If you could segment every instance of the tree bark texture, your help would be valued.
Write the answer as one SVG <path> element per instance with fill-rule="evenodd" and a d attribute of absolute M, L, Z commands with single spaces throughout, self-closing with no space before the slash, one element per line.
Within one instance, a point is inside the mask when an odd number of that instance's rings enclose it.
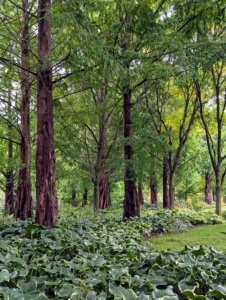
<path fill-rule="evenodd" d="M 163 181 L 163 208 L 169 208 L 169 199 L 168 182 L 168 173 L 167 162 L 166 158 L 163 158 L 163 171 L 162 175 Z"/>
<path fill-rule="evenodd" d="M 211 183 L 211 174 L 210 172 L 206 172 L 205 177 L 205 202 L 210 205 L 212 205 L 214 201 L 213 196 L 212 188 Z"/>
<path fill-rule="evenodd" d="M 100 180 L 99 197 L 99 209 L 105 209 L 109 207 L 110 207 L 111 203 L 110 192 L 109 182 L 108 177 L 104 168 L 101 168 L 100 176 Z"/>
<path fill-rule="evenodd" d="M 22 92 L 21 113 L 21 139 L 20 143 L 21 157 L 21 167 L 19 171 L 17 193 L 17 198 L 14 216 L 17 219 L 25 220 L 33 216 L 32 201 L 32 189 L 30 173 L 31 157 L 30 129 L 30 93 L 31 91 L 29 69 L 30 69 L 29 60 L 29 49 L 30 43 L 28 19 L 29 21 L 28 8 L 28 0 L 23 0 L 22 4 L 23 6 L 23 18 L 22 39 L 21 43 L 22 61 L 22 67 L 23 67 L 21 76 L 22 80 L 21 85 Z"/>
<path fill-rule="evenodd" d="M 171 173 L 170 171 L 169 178 L 169 207 L 172 211 L 174 209 L 175 193 L 175 173 L 173 172 Z"/>
<path fill-rule="evenodd" d="M 157 187 L 156 183 L 151 182 L 150 185 L 151 196 L 150 197 L 150 203 L 152 204 L 156 204 L 158 203 L 157 192 Z"/>
<path fill-rule="evenodd" d="M 8 158 L 8 165 L 7 170 L 5 174 L 6 183 L 5 192 L 5 203 L 4 208 L 5 212 L 12 214 L 14 213 L 15 206 L 14 195 L 14 179 L 13 170 L 11 165 L 11 161 L 13 157 L 13 143 L 11 139 L 12 137 L 12 129 L 10 123 L 8 126 L 8 138 L 9 136 L 8 145 L 8 154 L 7 152 Z M 9 93 L 8 100 L 8 110 L 9 116 L 11 113 L 11 100 L 10 95 Z"/>
<path fill-rule="evenodd" d="M 100 204 L 99 205 L 100 197 L 100 187 L 101 173 L 103 162 L 105 157 L 104 153 L 105 133 L 105 120 L 104 115 L 101 115 L 99 121 L 99 133 L 98 146 L 96 162 L 95 167 L 94 189 L 94 212 L 98 212 Z"/>
<path fill-rule="evenodd" d="M 6 180 L 5 197 L 5 202 L 4 209 L 5 213 L 13 214 L 14 212 L 14 183 L 13 172 L 12 170 L 8 170 L 5 176 Z"/>
<path fill-rule="evenodd" d="M 123 220 L 132 217 L 140 217 L 140 209 L 137 195 L 135 175 L 133 165 L 133 151 L 131 143 L 131 139 L 132 135 L 131 130 L 131 92 L 124 88 L 123 91 L 123 114 L 124 136 L 125 140 L 124 151 L 125 166 L 124 181 L 124 188 L 125 192 L 124 205 Z"/>
<path fill-rule="evenodd" d="M 144 198 L 143 194 L 142 185 L 140 181 L 138 184 L 137 195 L 139 204 L 142 205 L 144 204 Z"/>
<path fill-rule="evenodd" d="M 221 205 L 222 207 L 221 203 L 222 187 L 221 181 L 220 168 L 216 170 L 216 213 L 217 215 L 221 215 Z"/>
<path fill-rule="evenodd" d="M 52 70 L 50 61 L 51 47 L 51 28 L 50 24 L 51 4 L 51 0 L 39 0 L 38 5 L 38 51 L 39 65 L 37 78 L 38 90 L 38 95 L 37 112 L 38 116 L 37 133 L 36 173 L 36 196 L 37 200 L 36 211 L 36 222 L 43 225 L 51 227 L 55 225 L 55 220 L 58 213 L 58 208 L 55 183 L 55 154 L 54 141 L 53 118 L 52 82 Z"/>

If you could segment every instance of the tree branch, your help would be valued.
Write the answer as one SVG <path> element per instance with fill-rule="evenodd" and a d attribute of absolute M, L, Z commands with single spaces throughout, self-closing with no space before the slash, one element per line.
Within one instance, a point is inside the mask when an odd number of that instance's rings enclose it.
<path fill-rule="evenodd" d="M 25 68 L 13 61 L 9 59 L 3 58 L 5 57 L 0 57 L 0 61 L 1 61 L 5 64 L 10 64 L 19 68 L 20 69 L 25 71 L 35 76 L 37 76 L 37 73 L 32 72 L 32 71 Z"/>

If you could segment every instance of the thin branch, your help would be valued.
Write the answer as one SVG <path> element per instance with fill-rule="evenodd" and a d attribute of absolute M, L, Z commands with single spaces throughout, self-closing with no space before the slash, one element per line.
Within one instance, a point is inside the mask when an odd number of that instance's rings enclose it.
<path fill-rule="evenodd" d="M 19 9 L 23 11 L 24 11 L 24 8 L 21 6 L 17 4 L 13 1 L 12 0 L 8 0 L 8 2 L 9 2 L 15 6 Z M 31 13 L 28 11 L 27 12 L 28 14 L 37 19 L 38 18 L 37 15 L 35 15 Z"/>
<path fill-rule="evenodd" d="M 216 1 L 212 4 L 206 8 L 200 11 L 196 14 L 190 17 L 178 30 L 179 33 L 187 24 L 188 24 L 196 18 L 201 14 L 209 9 L 222 0 L 218 0 Z"/>
<path fill-rule="evenodd" d="M 9 59 L 3 58 L 5 57 L 0 57 L 0 61 L 1 61 L 5 64 L 10 64 L 15 66 L 18 67 L 18 68 L 23 70 L 35 76 L 37 76 L 37 73 L 32 72 L 32 71 L 25 68 L 13 61 Z"/>
<path fill-rule="evenodd" d="M 18 145 L 20 145 L 20 142 L 18 142 L 9 138 L 2 136 L 0 136 L 0 139 L 3 139 Z"/>
<path fill-rule="evenodd" d="M 162 0 L 162 1 L 154 13 L 156 15 L 161 8 L 164 4 L 166 1 L 167 0 Z"/>

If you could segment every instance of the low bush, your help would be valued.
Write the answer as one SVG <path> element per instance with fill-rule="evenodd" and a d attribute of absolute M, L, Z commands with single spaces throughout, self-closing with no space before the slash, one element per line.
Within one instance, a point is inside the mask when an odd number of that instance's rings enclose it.
<path fill-rule="evenodd" d="M 160 210 L 153 213 L 147 212 L 146 216 L 122 222 L 120 214 L 111 214 L 110 210 L 95 216 L 85 217 L 75 211 L 60 214 L 58 218 L 58 226 L 50 229 L 34 223 L 32 220 L 6 223 L 1 229 L 0 234 L 0 299 L 21 300 L 39 299 L 100 300 L 126 299 L 135 300 L 162 299 L 166 300 L 189 299 L 226 299 L 226 288 L 224 284 L 226 277 L 226 264 L 225 253 L 216 251 L 215 249 L 201 246 L 191 248 L 187 247 L 182 251 L 165 251 L 156 253 L 148 242 L 143 245 L 143 235 L 152 230 L 161 230 L 165 232 L 171 230 L 181 231 L 190 226 L 188 217 L 176 211 Z"/>

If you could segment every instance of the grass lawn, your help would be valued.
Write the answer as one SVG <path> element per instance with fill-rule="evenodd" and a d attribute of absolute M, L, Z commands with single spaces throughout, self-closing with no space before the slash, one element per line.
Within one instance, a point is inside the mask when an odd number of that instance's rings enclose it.
<path fill-rule="evenodd" d="M 211 246 L 218 250 L 226 251 L 226 224 L 217 224 L 219 225 L 214 225 L 198 226 L 191 230 L 187 232 L 177 234 L 173 234 L 161 235 L 155 237 L 151 237 L 149 241 L 152 245 L 156 251 L 163 251 L 168 249 L 179 250 L 177 251 L 183 250 L 185 245 L 189 246 L 200 245 L 206 245 Z"/>

